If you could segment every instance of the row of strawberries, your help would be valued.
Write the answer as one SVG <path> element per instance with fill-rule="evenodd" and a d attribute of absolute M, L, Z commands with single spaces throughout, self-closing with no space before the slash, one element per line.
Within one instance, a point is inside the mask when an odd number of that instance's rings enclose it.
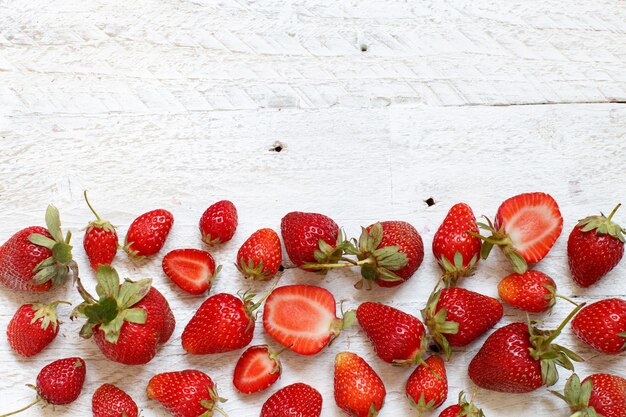
<path fill-rule="evenodd" d="M 435 289 L 422 313 L 429 335 L 418 318 L 380 303 L 363 303 L 355 314 L 381 360 L 400 365 L 419 364 L 407 382 L 406 395 L 421 412 L 441 406 L 447 396 L 445 364 L 437 354 L 424 359 L 430 341 L 450 357 L 453 347 L 465 346 L 492 328 L 502 318 L 502 306 L 496 299 L 454 286 L 459 278 L 472 274 L 480 258 L 486 258 L 494 245 L 500 246 L 516 272 L 504 278 L 497 287 L 503 301 L 529 312 L 547 311 L 556 301 L 556 283 L 548 276 L 526 266 L 544 258 L 562 231 L 562 218 L 556 201 L 544 192 L 514 196 L 501 204 L 494 222 L 478 223 L 468 205 L 460 203 L 451 209 L 434 237 L 433 251 L 442 269 L 442 289 Z M 87 319 L 80 336 L 93 337 L 106 358 L 125 364 L 143 364 L 151 360 L 173 332 L 175 321 L 166 299 L 146 280 L 120 283 L 118 273 L 110 266 L 119 248 L 115 228 L 98 217 L 86 230 L 84 246 L 92 267 L 97 270 L 97 299 L 84 290 L 71 254 L 70 233 L 64 239 L 57 210 L 51 206 L 45 215 L 48 228 L 32 227 L 18 232 L 0 248 L 0 282 L 13 289 L 43 291 L 63 282 L 72 270 L 84 301 L 72 314 Z M 315 355 L 354 321 L 354 311 L 337 318 L 335 298 L 326 290 L 317 286 L 294 285 L 276 288 L 259 301 L 246 294 L 240 298 L 224 293 L 213 295 L 202 304 L 183 332 L 182 345 L 188 353 L 201 354 L 225 352 L 248 346 L 254 333 L 255 312 L 266 298 L 262 321 L 266 332 L 286 348 L 303 355 Z M 502 392 L 527 392 L 557 382 L 556 365 L 573 370 L 572 361 L 583 360 L 567 348 L 552 343 L 572 316 L 575 334 L 601 352 L 616 353 L 623 351 L 626 326 L 626 302 L 611 298 L 585 307 L 579 305 L 556 331 L 539 330 L 532 324 L 514 323 L 494 331 L 469 366 L 469 376 L 480 387 Z M 359 267 L 362 278 L 355 287 L 396 286 L 408 280 L 420 266 L 424 255 L 422 238 L 412 225 L 398 221 L 379 222 L 364 228 L 359 239 L 346 240 L 336 223 L 325 215 L 292 211 L 281 221 L 281 233 L 289 259 L 299 268 L 322 273 L 332 268 Z M 568 253 L 573 279 L 582 286 L 591 285 L 616 266 L 623 254 L 623 230 L 611 220 L 615 210 L 608 216 L 594 216 L 581 220 L 569 236 Z M 374 416 L 383 405 L 386 389 L 372 368 L 354 353 L 339 353 L 335 362 L 335 401 L 349 416 Z M 159 374 L 149 382 L 148 395 L 162 402 L 174 416 L 195 416 L 215 410 L 220 400 L 209 377 L 198 370 Z M 33 356 L 51 342 L 58 332 L 54 303 L 23 305 L 8 326 L 10 347 L 23 356 Z M 569 380 L 565 398 L 576 410 L 593 408 L 606 417 L 625 416 L 626 381 L 616 376 L 593 375 L 581 384 L 575 375 Z M 209 252 L 192 249 L 176 249 L 163 257 L 163 271 L 176 285 L 193 294 L 205 294 L 219 270 Z M 283 260 L 279 237 L 272 229 L 262 229 L 254 233 L 239 249 L 236 265 L 245 276 L 264 281 L 275 276 Z M 238 391 L 250 393 L 266 389 L 279 378 L 281 367 L 278 355 L 265 346 L 254 346 L 245 351 L 236 365 L 233 382 Z M 138 217 L 130 226 L 123 249 L 132 256 L 151 256 L 161 249 L 173 224 L 173 216 L 165 210 L 156 210 Z M 301 416 L 319 416 L 322 402 L 318 392 L 302 383 L 278 391 L 264 406 L 262 416 L 278 416 L 302 403 Z M 237 226 L 237 213 L 233 204 L 223 200 L 208 208 L 199 222 L 204 242 L 213 245 L 231 239 Z M 74 371 L 57 372 L 65 378 L 84 373 L 85 363 L 79 358 L 57 361 L 43 369 L 38 380 L 38 398 L 53 404 L 68 403 L 49 395 L 51 378 L 42 377 L 44 371 L 58 362 Z M 94 415 L 121 415 L 96 413 L 102 398 L 125 398 L 123 391 L 106 384 L 94 394 Z M 458 412 L 471 416 L 483 413 L 461 397 Z M 182 395 L 190 385 L 197 388 L 194 396 Z M 489 237 L 480 236 L 478 226 L 492 233 Z M 62 387 L 83 386 L 64 381 Z M 620 399 L 609 403 L 601 398 Z"/>

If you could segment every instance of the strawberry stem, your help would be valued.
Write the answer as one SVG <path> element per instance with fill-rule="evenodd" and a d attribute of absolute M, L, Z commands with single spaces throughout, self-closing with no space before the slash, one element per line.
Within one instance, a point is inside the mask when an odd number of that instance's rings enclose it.
<path fill-rule="evenodd" d="M 88 206 L 92 212 L 95 216 L 97 221 L 100 222 L 101 222 L 101 218 L 100 217 L 90 203 L 87 196 L 87 192 L 85 189 L 84 194 L 84 198 Z"/>
<path fill-rule="evenodd" d="M 616 205 L 616 206 L 611 212 L 607 218 L 607 222 L 610 222 L 613 216 L 620 207 L 621 207 L 621 203 L 620 203 Z"/>
<path fill-rule="evenodd" d="M 567 297 L 564 296 L 559 294 L 554 294 L 555 298 L 559 298 L 564 300 L 574 305 L 574 306 L 578 306 L 579 304 L 572 300 Z"/>
<path fill-rule="evenodd" d="M 213 409 L 213 411 L 217 411 L 217 412 L 225 417 L 229 417 L 227 413 L 225 411 L 218 407 L 214 406 Z M 1 415 L 0 417 L 2 417 Z"/>
<path fill-rule="evenodd" d="M 556 330 L 553 331 L 551 335 L 545 342 L 546 345 L 548 345 L 555 339 L 559 336 L 561 332 L 569 322 L 586 304 L 587 303 L 580 303 L 582 304 L 577 304 L 577 307 L 573 310 L 570 313 L 563 321 Z"/>
<path fill-rule="evenodd" d="M 41 401 L 42 401 L 42 398 L 38 396 L 36 400 L 28 405 L 22 408 L 12 412 L 6 414 L 0 415 L 0 417 L 5 417 L 17 414 L 26 410 L 35 405 Z"/>

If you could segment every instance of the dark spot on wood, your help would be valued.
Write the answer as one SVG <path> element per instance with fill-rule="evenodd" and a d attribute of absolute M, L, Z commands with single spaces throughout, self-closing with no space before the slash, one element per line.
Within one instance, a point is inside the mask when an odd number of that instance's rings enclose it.
<path fill-rule="evenodd" d="M 285 148 L 285 145 L 282 143 L 278 141 L 277 141 L 275 142 L 274 143 L 269 150 L 273 152 L 278 152 L 278 153 L 282 152 Z"/>
<path fill-rule="evenodd" d="M 360 50 L 363 52 L 367 52 L 368 50 L 368 46 L 365 44 L 361 44 L 360 46 Z"/>
<path fill-rule="evenodd" d="M 435 200 L 431 197 L 427 198 L 429 199 L 424 200 L 426 204 L 430 207 L 434 205 L 435 205 Z"/>
<path fill-rule="evenodd" d="M 279 272 L 281 272 L 285 270 L 286 269 L 282 266 L 284 265 L 280 265 L 278 269 Z"/>

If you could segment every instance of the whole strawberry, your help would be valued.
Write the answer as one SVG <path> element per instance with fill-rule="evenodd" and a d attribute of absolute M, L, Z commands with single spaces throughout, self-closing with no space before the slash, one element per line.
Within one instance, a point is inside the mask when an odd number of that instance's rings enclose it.
<path fill-rule="evenodd" d="M 227 200 L 221 200 L 208 207 L 200 218 L 199 226 L 203 242 L 209 245 L 213 245 L 226 242 L 232 239 L 238 225 L 238 216 L 236 208 L 233 203 Z"/>
<path fill-rule="evenodd" d="M 626 350 L 626 301 L 615 298 L 609 298 L 591 304 L 582 309 L 574 318 L 571 325 L 573 331 L 576 336 L 599 352 L 607 354 L 618 354 Z"/>
<path fill-rule="evenodd" d="M 30 357 L 39 353 L 55 339 L 59 330 L 59 323 L 56 313 L 56 306 L 60 303 L 70 304 L 60 300 L 47 305 L 36 303 L 23 304 L 17 311 L 9 323 L 7 330 L 7 339 L 12 350 L 18 354 L 25 357 Z"/>
<path fill-rule="evenodd" d="M 297 267 L 309 270 L 318 270 L 317 266 L 311 265 L 308 269 L 302 266 L 307 263 L 333 263 L 340 259 L 343 253 L 341 245 L 343 238 L 338 226 L 332 219 L 324 215 L 316 213 L 290 212 L 281 219 L 281 234 L 286 251 L 292 263 Z"/>
<path fill-rule="evenodd" d="M 321 395 L 317 390 L 306 384 L 302 383 L 297 383 L 287 386 L 279 390 L 266 400 L 262 408 L 260 417 L 320 417 L 321 413 L 323 400 Z"/>
<path fill-rule="evenodd" d="M 215 384 L 209 376 L 199 370 L 186 370 L 175 372 L 169 372 L 158 374 L 151 378 L 146 389 L 148 398 L 157 401 L 175 417 L 212 417 L 215 411 L 222 413 L 224 412 L 216 406 L 221 402 L 227 401 L 218 395 Z"/>
<path fill-rule="evenodd" d="M 529 312 L 538 313 L 549 310 L 556 303 L 556 284 L 554 280 L 547 275 L 537 270 L 528 270 L 522 274 L 514 273 L 507 276 L 501 280 L 498 286 L 498 291 L 501 299 L 508 304 L 521 310 Z"/>
<path fill-rule="evenodd" d="M 82 358 L 75 357 L 57 360 L 45 366 L 39 373 L 36 380 L 36 386 L 28 385 L 37 391 L 37 399 L 27 406 L 19 410 L 2 415 L 3 417 L 23 412 L 38 403 L 42 402 L 44 407 L 51 405 L 63 405 L 71 403 L 77 399 L 81 393 L 85 378 L 86 372 L 86 364 Z"/>
<path fill-rule="evenodd" d="M 580 357 L 570 350 L 552 343 L 567 323 L 581 309 L 582 304 L 572 312 L 556 330 L 539 330 L 531 324 L 523 323 L 512 323 L 497 330 L 488 337 L 483 346 L 470 363 L 468 373 L 473 382 L 480 387 L 494 391 L 512 393 L 525 393 L 533 391 L 543 386 L 553 386 L 558 380 L 557 364 L 569 370 L 574 370 L 572 361 L 583 361 Z"/>
<path fill-rule="evenodd" d="M 282 250 L 280 240 L 277 233 L 273 230 L 268 228 L 264 228 L 256 231 L 246 240 L 237 253 L 237 260 L 236 265 L 239 271 L 247 278 L 251 278 L 255 280 L 268 280 L 275 276 L 281 266 L 282 258 Z"/>
<path fill-rule="evenodd" d="M 203 302 L 185 328 L 181 337 L 182 346 L 188 352 L 194 354 L 210 354 L 227 352 L 245 347 L 251 342 L 255 328 L 255 317 L 254 312 L 261 305 L 253 302 L 254 294 L 246 295 L 242 298 L 226 293 L 220 293 L 212 296 Z"/>
<path fill-rule="evenodd" d="M 563 227 L 563 219 L 558 205 L 552 196 L 545 193 L 535 192 L 517 195 L 506 200 L 499 206 L 493 225 L 487 218 L 487 224 L 478 223 L 479 227 L 491 233 L 490 237 L 481 236 L 471 232 L 471 234 L 484 240 L 481 250 L 481 258 L 486 259 L 494 245 L 499 246 L 511 264 L 515 272 L 522 274 L 527 270 L 529 264 L 533 264 L 543 259 L 552 247 L 560 235 Z"/>
<path fill-rule="evenodd" d="M 414 370 L 407 381 L 405 389 L 408 398 L 412 406 L 417 409 L 420 414 L 424 412 L 429 412 L 441 406 L 447 398 L 448 390 L 448 384 L 445 365 L 440 356 L 434 355 L 428 358 Z"/>
<path fill-rule="evenodd" d="M 84 249 L 87 255 L 92 269 L 97 271 L 98 265 L 110 265 L 115 257 L 118 249 L 118 237 L 115 227 L 108 221 L 101 219 L 88 200 L 86 190 L 84 196 L 86 203 L 97 219 L 90 222 L 87 227 L 83 241 Z"/>
<path fill-rule="evenodd" d="M 162 261 L 162 268 L 167 277 L 180 288 L 190 294 L 195 295 L 200 295 L 209 291 L 216 276 L 221 269 L 221 265 L 216 267 L 214 259 L 209 252 L 197 249 L 175 249 L 166 254 Z"/>
<path fill-rule="evenodd" d="M 334 367 L 334 395 L 337 406 L 350 416 L 357 417 L 375 417 L 383 406 L 386 394 L 386 389 L 381 379 L 371 367 L 360 357 L 353 353 L 347 352 L 343 352 L 336 355 Z"/>
<path fill-rule="evenodd" d="M 143 214 L 138 217 L 132 222 L 126 235 L 124 249 L 130 256 L 137 257 L 142 257 L 152 255 L 160 251 L 165 243 L 173 224 L 174 220 L 173 216 L 168 210 L 158 209 Z"/>
<path fill-rule="evenodd" d="M 442 411 L 439 415 L 439 417 L 485 417 L 483 411 L 474 405 L 473 401 L 468 402 L 465 398 L 464 392 L 460 392 L 458 404 L 453 405 L 448 407 Z"/>
<path fill-rule="evenodd" d="M 0 284 L 11 289 L 32 292 L 45 292 L 56 286 L 64 284 L 71 270 L 76 277 L 79 271 L 76 264 L 72 257 L 72 247 L 69 243 L 72 234 L 68 232 L 64 238 L 61 228 L 59 212 L 54 206 L 50 205 L 46 211 L 46 221 L 47 229 L 39 226 L 31 226 L 16 233 L 0 247 Z"/>
<path fill-rule="evenodd" d="M 594 374 L 589 376 L 581 383 L 578 375 L 574 374 L 568 379 L 565 388 L 564 395 L 554 391 L 551 392 L 568 403 L 572 412 L 571 417 L 622 417 L 626 416 L 626 380 L 619 376 L 607 374 Z"/>
<path fill-rule="evenodd" d="M 76 308 L 71 316 L 88 318 L 79 335 L 84 338 L 93 338 L 104 356 L 113 361 L 128 365 L 136 365 L 148 363 L 156 355 L 158 347 L 168 341 L 172 334 L 175 326 L 175 319 L 167 301 L 159 291 L 153 287 L 151 279 L 145 279 L 135 282 L 127 279 L 121 284 L 116 270 L 107 265 L 100 265 L 97 272 L 97 292 L 100 298 L 97 300 L 86 292 L 79 280 L 78 285 L 81 295 L 85 301 Z"/>
<path fill-rule="evenodd" d="M 272 352 L 268 345 L 259 345 L 257 346 L 252 346 L 242 353 L 235 367 L 233 378 L 233 384 L 240 393 L 249 394 L 259 392 L 266 389 L 273 384 L 280 378 L 282 371 L 281 363 L 278 357 L 282 351 L 276 352 Z"/>
<path fill-rule="evenodd" d="M 468 233 L 472 232 L 478 234 L 479 230 L 472 210 L 466 203 L 457 203 L 451 208 L 434 236 L 432 246 L 433 253 L 443 271 L 443 277 L 448 286 L 454 285 L 459 278 L 472 275 L 479 258 L 481 246 L 481 239 Z"/>
<path fill-rule="evenodd" d="M 115 386 L 110 384 L 102 384 L 94 393 L 92 399 L 92 407 L 93 417 L 138 417 L 138 408 L 135 402 L 127 393 Z"/>
<path fill-rule="evenodd" d="M 617 224 L 611 221 L 612 217 L 622 204 L 618 204 L 607 218 L 603 215 L 587 217 L 579 221 L 570 234 L 568 241 L 568 260 L 572 277 L 576 283 L 582 287 L 588 287 L 599 280 L 616 266 L 622 258 L 624 253 L 625 231 Z"/>
<path fill-rule="evenodd" d="M 468 345 L 493 327 L 502 318 L 503 308 L 499 301 L 494 298 L 461 288 L 445 288 L 433 293 L 430 297 L 426 307 L 421 313 L 433 341 L 449 358 L 452 353 L 452 347 L 460 347 Z"/>
<path fill-rule="evenodd" d="M 361 326 L 374 346 L 377 355 L 386 362 L 398 365 L 412 365 L 420 362 L 427 347 L 427 342 L 424 325 L 415 317 L 392 307 L 377 303 L 365 302 L 360 305 L 357 310 L 357 318 Z"/>

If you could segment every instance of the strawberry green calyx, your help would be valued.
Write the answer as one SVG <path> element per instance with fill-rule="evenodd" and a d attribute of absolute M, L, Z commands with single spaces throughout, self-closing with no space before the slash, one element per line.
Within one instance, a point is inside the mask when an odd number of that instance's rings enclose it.
<path fill-rule="evenodd" d="M 495 246 L 499 246 L 504 254 L 507 258 L 516 273 L 522 274 L 526 272 L 528 268 L 527 262 L 515 249 L 512 245 L 512 241 L 508 234 L 506 234 L 503 227 L 498 230 L 496 230 L 492 222 L 487 217 L 486 219 L 487 223 L 476 222 L 480 229 L 484 229 L 492 234 L 488 237 L 469 231 L 467 233 L 475 237 L 480 238 L 483 242 L 480 253 L 482 259 L 487 259 L 494 245 Z"/>
<path fill-rule="evenodd" d="M 607 218 L 602 212 L 599 216 L 590 216 L 581 220 L 577 223 L 577 227 L 580 227 L 582 232 L 587 232 L 595 230 L 596 235 L 605 235 L 607 234 L 619 240 L 623 243 L 625 242 L 625 236 L 626 230 L 619 225 L 611 221 L 612 217 L 620 207 L 622 203 L 619 203 L 611 212 Z"/>
<path fill-rule="evenodd" d="M 148 315 L 143 308 L 131 308 L 147 295 L 151 288 L 152 280 L 148 279 L 137 281 L 126 280 L 120 285 L 119 276 L 115 269 L 108 265 L 99 265 L 97 272 L 97 281 L 96 292 L 100 299 L 97 300 L 86 292 L 79 280 L 78 285 L 79 291 L 84 300 L 72 313 L 72 317 L 83 317 L 88 319 L 80 333 L 81 337 L 90 338 L 96 326 L 104 332 L 105 338 L 109 343 L 116 343 L 119 337 L 122 326 L 125 321 L 138 324 L 145 324 Z"/>
<path fill-rule="evenodd" d="M 572 361 L 583 363 L 584 359 L 574 352 L 569 349 L 559 345 L 552 343 L 560 334 L 569 321 L 584 307 L 585 303 L 580 303 L 555 330 L 540 330 L 535 327 L 536 322 L 529 322 L 530 343 L 533 347 L 529 349 L 531 357 L 541 362 L 541 370 L 543 383 L 548 387 L 554 385 L 559 379 L 557 365 L 571 371 L 575 371 Z"/>
<path fill-rule="evenodd" d="M 376 409 L 374 404 L 372 403 L 369 410 L 368 415 L 367 417 L 374 417 L 378 416 L 379 411 Z"/>
<path fill-rule="evenodd" d="M 349 310 L 348 312 L 342 313 L 343 317 L 338 319 L 333 320 L 330 330 L 331 335 L 331 339 L 329 345 L 339 336 L 342 331 L 350 328 L 355 324 L 357 319 L 356 314 L 356 310 Z"/>
<path fill-rule="evenodd" d="M 573 374 L 567 381 L 563 394 L 556 391 L 550 391 L 551 393 L 565 401 L 571 409 L 572 413 L 570 417 L 602 417 L 589 403 L 593 388 L 593 382 L 590 378 L 581 384 L 580 379 L 577 374 Z"/>
<path fill-rule="evenodd" d="M 88 230 L 95 228 L 101 228 L 109 232 L 114 232 L 115 228 L 109 221 L 103 220 L 101 218 L 90 203 L 87 196 L 87 192 L 85 189 L 84 194 L 84 198 L 89 208 L 96 218 L 96 220 L 90 222 L 88 226 Z"/>
<path fill-rule="evenodd" d="M 55 286 L 61 285 L 66 281 L 70 271 L 70 269 L 76 278 L 78 275 L 78 267 L 72 257 L 72 247 L 69 243 L 71 239 L 71 232 L 68 231 L 64 238 L 61 228 L 61 224 L 59 212 L 56 207 L 49 205 L 46 211 L 45 219 L 47 228 L 52 238 L 36 233 L 31 234 L 28 238 L 30 242 L 36 245 L 46 247 L 52 251 L 52 255 L 38 264 L 33 271 L 35 275 L 31 281 L 32 285 L 40 285 L 50 281 Z"/>
<path fill-rule="evenodd" d="M 465 394 L 462 390 L 459 394 L 458 404 L 461 408 L 461 411 L 457 415 L 457 417 L 485 417 L 483 411 L 476 406 L 473 401 L 473 396 L 469 403 L 466 399 Z"/>
<path fill-rule="evenodd" d="M 459 323 L 446 320 L 447 314 L 447 308 L 441 308 L 438 312 L 436 309 L 440 299 L 441 294 L 441 290 L 437 290 L 431 294 L 425 308 L 421 312 L 425 324 L 429 330 L 430 337 L 437 347 L 445 354 L 449 360 L 452 355 L 452 349 L 445 335 L 448 334 L 457 334 L 459 331 Z"/>
<path fill-rule="evenodd" d="M 318 249 L 314 251 L 314 256 L 317 262 L 321 264 L 335 263 L 342 259 L 346 245 L 347 244 L 343 230 L 340 230 L 337 238 L 335 246 L 333 246 L 321 239 L 318 240 Z M 321 268 L 320 272 L 324 273 L 328 270 L 322 269 Z"/>
<path fill-rule="evenodd" d="M 224 416 L 227 417 L 229 416 L 220 408 L 216 406 L 220 403 L 223 403 L 227 401 L 227 399 L 220 397 L 217 392 L 217 385 L 212 388 L 208 388 L 209 395 L 210 399 L 206 400 L 203 400 L 199 403 L 208 410 L 197 417 L 213 417 L 215 411 Z"/>
<path fill-rule="evenodd" d="M 470 276 L 475 273 L 476 265 L 478 258 L 475 254 L 466 266 L 463 265 L 463 255 L 458 251 L 454 255 L 453 264 L 444 255 L 438 261 L 438 262 L 443 272 L 441 278 L 444 283 L 449 288 L 456 285 L 457 281 L 461 278 Z"/>
<path fill-rule="evenodd" d="M 59 322 L 57 317 L 56 310 L 57 305 L 62 304 L 66 304 L 71 305 L 71 303 L 66 301 L 56 301 L 47 305 L 40 303 L 32 303 L 32 309 L 35 313 L 30 323 L 30 324 L 34 324 L 40 319 L 42 319 L 41 326 L 42 330 L 47 330 L 50 325 L 52 325 L 52 329 L 56 332 Z"/>
<path fill-rule="evenodd" d="M 253 259 L 249 258 L 246 261 L 242 256 L 235 265 L 236 267 L 244 276 L 246 278 L 259 281 L 266 281 L 274 277 L 269 273 L 271 272 L 266 270 L 263 260 L 260 260 L 258 264 L 255 264 Z M 217 275 L 217 269 L 216 272 Z"/>

